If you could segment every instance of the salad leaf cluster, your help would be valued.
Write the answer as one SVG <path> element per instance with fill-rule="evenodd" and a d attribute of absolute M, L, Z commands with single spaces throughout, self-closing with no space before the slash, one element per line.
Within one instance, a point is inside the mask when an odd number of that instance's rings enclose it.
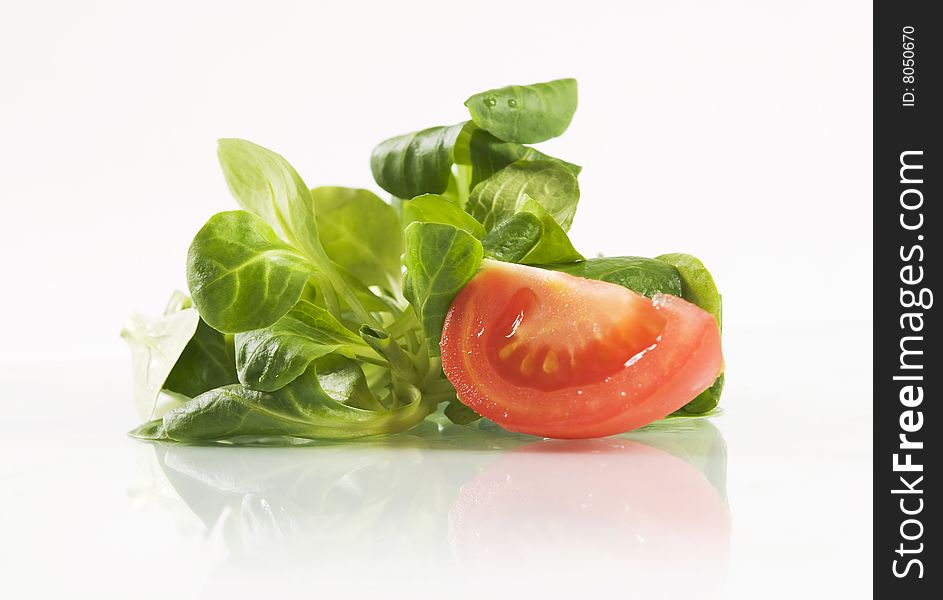
<path fill-rule="evenodd" d="M 189 296 L 175 292 L 163 316 L 132 316 L 122 333 L 132 348 L 136 383 L 135 401 L 145 423 L 131 433 L 140 438 L 186 443 L 254 443 L 277 438 L 346 439 L 407 430 L 444 406 L 444 415 L 456 423 L 470 423 L 480 417 L 460 402 L 441 369 L 439 341 L 445 315 L 456 294 L 476 274 L 484 257 L 563 271 L 578 276 L 612 282 L 649 296 L 660 292 L 682 296 L 721 318 L 720 296 L 707 269 L 693 256 L 672 253 L 651 259 L 634 257 L 584 259 L 567 237 L 580 199 L 579 167 L 529 146 L 563 134 L 577 107 L 577 81 L 565 79 L 544 83 L 500 88 L 473 95 L 465 103 L 471 119 L 455 124 L 428 128 L 382 141 L 373 150 L 369 164 L 377 184 L 392 196 L 389 203 L 367 190 L 338 187 L 310 187 L 281 155 L 242 139 L 220 139 L 218 153 L 226 182 L 240 209 L 216 214 L 196 233 L 186 258 Z M 706 413 L 717 405 L 723 378 L 680 411 L 689 414 Z"/>

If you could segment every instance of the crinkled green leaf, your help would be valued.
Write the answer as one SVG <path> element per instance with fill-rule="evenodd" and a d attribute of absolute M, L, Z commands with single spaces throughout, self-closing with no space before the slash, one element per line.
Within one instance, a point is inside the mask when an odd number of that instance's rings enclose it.
<path fill-rule="evenodd" d="M 286 436 L 317 439 L 347 439 L 406 430 L 419 422 L 430 412 L 430 407 L 416 398 L 396 410 L 383 409 L 375 399 L 363 398 L 364 394 L 371 394 L 365 383 L 363 372 L 355 361 L 338 355 L 327 355 L 317 360 L 299 377 L 289 385 L 273 393 L 252 390 L 242 385 L 226 386 L 206 393 L 165 415 L 158 431 L 145 431 L 156 438 L 191 443 L 231 440 L 237 443 L 241 438 L 255 436 Z M 378 408 L 372 410 L 356 407 L 367 402 Z"/>
<path fill-rule="evenodd" d="M 485 256 L 506 262 L 517 263 L 521 262 L 541 240 L 544 230 L 541 220 L 537 215 L 529 212 L 519 212 L 499 223 L 481 240 Z"/>
<path fill-rule="evenodd" d="M 568 168 L 558 161 L 552 160 L 518 161 L 505 167 L 477 185 L 472 191 L 466 209 L 473 216 L 489 231 L 500 222 L 519 212 L 529 197 L 538 201 L 551 215 L 565 232 L 570 228 L 579 200 L 579 186 L 576 178 Z"/>
<path fill-rule="evenodd" d="M 450 126 L 438 126 L 391 138 L 377 145 L 373 150 L 371 157 L 371 170 L 378 185 L 388 192 L 399 198 L 406 199 L 425 194 L 442 194 L 448 186 L 454 157 L 453 152 L 455 144 L 466 123 Z"/>
<path fill-rule="evenodd" d="M 483 226 L 474 218 L 455 204 L 439 195 L 427 194 L 412 199 L 403 201 L 402 206 L 403 221 L 404 225 L 414 222 L 426 222 L 452 225 L 470 233 L 477 238 L 481 238 L 485 233 Z"/>
<path fill-rule="evenodd" d="M 364 343 L 325 309 L 304 300 L 300 301 L 285 315 L 268 327 L 240 333 L 235 335 L 236 359 L 239 382 L 252 389 L 271 392 L 280 389 L 302 374 L 314 360 L 331 353 L 339 353 L 353 358 L 359 350 L 367 350 Z"/>
<path fill-rule="evenodd" d="M 465 103 L 476 125 L 505 141 L 524 143 L 537 143 L 560 135 L 568 128 L 577 107 L 577 83 L 575 79 L 562 79 L 529 85 L 514 85 L 490 90 L 476 94 L 468 98 Z"/>
<path fill-rule="evenodd" d="M 366 285 L 376 285 L 389 290 L 397 289 L 401 274 L 400 260 L 403 250 L 403 237 L 399 219 L 394 209 L 368 190 L 340 187 L 318 187 L 310 191 L 314 203 L 319 234 L 322 245 L 329 258 L 346 269 Z"/>
<path fill-rule="evenodd" d="M 483 256 L 482 243 L 468 232 L 451 225 L 437 223 L 415 222 L 406 227 L 406 249 L 404 260 L 409 281 L 407 297 L 421 322 L 428 342 L 430 355 L 435 356 L 439 355 L 439 341 L 445 316 L 452 301 L 461 289 L 478 271 Z"/>
<path fill-rule="evenodd" d="M 215 214 L 197 234 L 189 248 L 187 268 L 188 284 L 193 301 L 203 319 L 216 330 L 229 333 L 234 333 L 265 327 L 273 323 L 290 310 L 300 296 L 311 271 L 311 266 L 296 250 L 277 237 L 274 232 L 260 217 L 245 211 L 231 211 Z"/>

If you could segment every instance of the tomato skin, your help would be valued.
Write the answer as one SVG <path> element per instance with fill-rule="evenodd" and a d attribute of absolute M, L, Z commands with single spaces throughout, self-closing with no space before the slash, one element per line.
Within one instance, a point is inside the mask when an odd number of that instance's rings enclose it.
<path fill-rule="evenodd" d="M 590 438 L 617 434 L 646 425 L 677 410 L 713 383 L 723 366 L 719 332 L 714 318 L 704 310 L 675 296 L 657 295 L 650 300 L 620 286 L 526 266 L 486 261 L 481 272 L 458 293 L 447 314 L 441 341 L 443 370 L 464 403 L 482 415 L 513 431 L 554 438 Z M 584 314 L 592 313 L 592 321 L 606 320 L 608 306 L 621 302 L 634 306 L 647 302 L 657 312 L 662 327 L 658 341 L 616 371 L 593 382 L 582 380 L 577 384 L 556 389 L 537 389 L 506 378 L 489 357 L 490 341 L 500 327 L 508 304 L 525 286 L 533 289 L 558 329 L 553 333 L 562 347 L 581 334 L 571 322 L 579 322 Z M 645 328 L 649 323 L 639 321 L 639 327 Z M 567 302 L 555 301 L 564 296 Z M 628 310 L 629 316 L 639 311 Z"/>

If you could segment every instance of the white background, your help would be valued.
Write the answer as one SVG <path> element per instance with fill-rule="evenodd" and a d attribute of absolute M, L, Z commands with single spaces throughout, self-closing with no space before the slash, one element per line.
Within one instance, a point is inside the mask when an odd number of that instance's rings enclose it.
<path fill-rule="evenodd" d="M 209 596 L 220 586 L 218 546 L 205 532 L 183 528 L 141 509 L 130 492 L 154 458 L 152 450 L 122 437 L 136 421 L 130 398 L 130 360 L 117 332 L 130 311 L 159 312 L 172 288 L 184 286 L 184 257 L 192 235 L 212 213 L 234 207 L 216 164 L 215 139 L 242 136 L 276 150 L 290 160 L 309 184 L 376 188 L 367 166 L 371 146 L 392 135 L 467 119 L 462 102 L 469 94 L 496 86 L 571 76 L 579 80 L 581 105 L 568 132 L 541 149 L 584 166 L 581 205 L 570 236 L 584 253 L 652 255 L 675 251 L 695 253 L 711 268 L 723 294 L 728 382 L 723 417 L 713 420 L 729 446 L 730 558 L 718 596 L 858 596 L 870 589 L 871 481 L 871 4 L 851 1 L 477 2 L 3 2 L 0 7 L 0 200 L 3 206 L 0 374 L 2 463 L 9 486 L 0 498 L 1 570 L 10 569 L 20 597 L 72 587 L 94 574 L 105 598 L 122 592 Z M 434 568 L 399 573 L 430 595 L 456 577 L 467 584 L 482 575 L 467 564 L 459 575 L 437 577 Z M 261 570 L 257 585 L 273 586 L 277 575 Z M 317 579 L 320 586 L 347 585 L 340 576 Z M 181 573 L 167 567 L 178 559 L 189 565 Z M 280 586 L 296 580 L 281 570 Z M 668 569 L 671 556 L 655 556 Z"/>

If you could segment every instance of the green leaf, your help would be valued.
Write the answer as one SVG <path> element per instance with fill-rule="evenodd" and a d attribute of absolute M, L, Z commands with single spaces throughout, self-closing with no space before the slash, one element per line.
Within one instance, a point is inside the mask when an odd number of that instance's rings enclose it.
<path fill-rule="evenodd" d="M 389 312 L 391 309 L 391 301 L 387 298 L 379 296 L 371 291 L 368 287 L 353 274 L 339 265 L 335 265 L 334 269 L 338 275 L 342 283 L 357 300 L 365 310 L 372 312 Z M 340 298 L 342 307 L 349 308 L 349 303 L 344 298 Z"/>
<path fill-rule="evenodd" d="M 681 253 L 659 255 L 656 259 L 671 265 L 676 268 L 679 273 L 682 287 L 680 296 L 714 315 L 720 328 L 722 324 L 722 303 L 721 296 L 710 273 L 701 261 L 693 256 Z"/>
<path fill-rule="evenodd" d="M 499 223 L 481 240 L 485 256 L 506 262 L 520 263 L 540 241 L 544 231 L 543 225 L 540 218 L 531 212 L 519 212 Z"/>
<path fill-rule="evenodd" d="M 569 229 L 579 200 L 579 186 L 576 178 L 568 168 L 558 161 L 517 161 L 505 167 L 479 184 L 472 190 L 466 209 L 473 216 L 489 231 L 498 223 L 520 211 L 529 197 L 538 201 L 565 232 Z"/>
<path fill-rule="evenodd" d="M 229 188 L 241 207 L 264 219 L 272 228 L 276 234 L 302 251 L 310 258 L 317 261 L 325 256 L 319 241 L 313 203 L 307 186 L 298 174 L 284 158 L 272 151 L 248 141 L 239 139 L 220 139 L 218 145 L 218 156 Z"/>
<path fill-rule="evenodd" d="M 300 296 L 311 271 L 311 265 L 291 247 L 278 238 L 275 233 L 261 218 L 244 211 L 232 211 L 215 214 L 197 234 L 189 248 L 187 274 L 190 293 L 200 314 L 209 325 L 222 332 L 233 333 L 266 327 L 276 321 L 291 309 Z"/>
<path fill-rule="evenodd" d="M 482 240 L 486 256 L 509 262 L 525 264 L 541 264 L 570 263 L 583 260 L 582 256 L 576 251 L 565 232 L 548 212 L 535 200 L 526 195 L 519 212 L 498 224 Z"/>
<path fill-rule="evenodd" d="M 128 432 L 128 435 L 136 439 L 150 441 L 164 441 L 161 436 L 161 431 L 162 419 L 155 419 L 153 420 L 149 420 Z"/>
<path fill-rule="evenodd" d="M 209 390 L 238 382 L 233 352 L 226 340 L 226 336 L 213 328 L 200 318 L 196 331 L 183 351 L 163 385 L 164 389 L 192 398 Z"/>
<path fill-rule="evenodd" d="M 681 297 L 693 303 L 712 314 L 716 319 L 718 326 L 722 331 L 722 298 L 710 273 L 701 261 L 693 256 L 681 253 L 673 253 L 657 256 L 658 260 L 674 266 L 680 275 L 681 283 Z M 679 412 L 694 414 L 707 413 L 718 405 L 724 385 L 724 374 L 722 373 L 711 387 L 706 390 L 685 406 Z"/>
<path fill-rule="evenodd" d="M 201 318 L 195 308 L 182 308 L 174 312 L 156 317 L 134 314 L 126 322 L 120 334 L 131 348 L 134 383 L 134 399 L 139 415 L 144 419 L 150 419 L 157 415 L 157 401 L 165 382 L 196 331 Z"/>
<path fill-rule="evenodd" d="M 370 295 L 368 287 L 329 258 L 321 244 L 318 234 L 314 202 L 308 189 L 293 168 L 278 154 L 246 141 L 228 139 L 220 141 L 219 156 L 229 186 L 239 203 L 249 211 L 259 216 L 273 228 L 273 233 L 288 242 L 296 255 L 305 259 L 320 273 L 333 290 L 362 321 L 373 320 L 363 299 Z M 242 331 L 268 326 L 275 320 L 260 319 L 238 324 Z M 276 319 L 286 312 L 299 296 L 291 293 L 280 306 L 282 311 Z M 270 287 L 260 279 L 254 286 L 267 295 Z M 208 318 L 208 322 L 219 330 L 222 326 L 235 327 L 235 325 L 218 325 Z M 259 310 L 269 316 L 267 305 Z"/>
<path fill-rule="evenodd" d="M 388 290 L 398 290 L 401 277 L 400 257 L 403 251 L 403 237 L 399 219 L 394 209 L 368 190 L 339 187 L 318 187 L 310 191 L 315 206 L 316 218 L 321 243 L 329 258 L 345 268 L 367 285 L 376 285 Z"/>
<path fill-rule="evenodd" d="M 724 385 L 724 373 L 721 373 L 710 388 L 704 391 L 674 414 L 701 414 L 706 413 L 714 409 L 719 403 L 722 393 Z"/>
<path fill-rule="evenodd" d="M 460 425 L 467 425 L 481 419 L 481 416 L 472 409 L 464 404 L 456 398 L 452 398 L 448 403 L 444 411 L 445 416 L 453 423 Z"/>
<path fill-rule="evenodd" d="M 482 243 L 466 231 L 447 224 L 415 222 L 406 227 L 406 250 L 404 260 L 409 281 L 407 297 L 421 322 L 428 342 L 430 355 L 439 356 L 439 341 L 445 316 L 453 299 L 462 288 L 478 271 L 483 255 Z"/>
<path fill-rule="evenodd" d="M 184 350 L 174 364 L 162 387 L 163 390 L 189 399 L 211 389 L 238 382 L 235 367 L 235 361 L 232 338 L 215 330 L 200 319 L 196 330 Z M 174 291 L 165 309 L 164 315 L 169 315 L 193 308 L 191 297 L 179 291 Z"/>
<path fill-rule="evenodd" d="M 388 192 L 399 198 L 406 199 L 425 194 L 442 194 L 448 187 L 454 156 L 454 146 L 466 123 L 450 126 L 439 126 L 391 138 L 382 142 L 375 147 L 371 156 L 371 168 L 373 176 L 379 186 Z"/>
<path fill-rule="evenodd" d="M 301 375 L 315 359 L 336 352 L 352 358 L 360 351 L 368 350 L 363 341 L 340 323 L 330 312 L 304 300 L 300 300 L 286 315 L 268 327 L 235 334 L 236 358 L 239 382 L 252 389 L 271 392 L 280 389 Z"/>
<path fill-rule="evenodd" d="M 142 432 L 161 439 L 189 443 L 209 442 L 223 440 L 238 442 L 260 436 L 286 436 L 316 439 L 347 439 L 406 430 L 421 421 L 430 412 L 430 407 L 417 399 L 391 411 L 381 408 L 375 398 L 371 401 L 362 396 L 370 394 L 362 371 L 355 361 L 338 355 L 328 355 L 316 360 L 296 381 L 273 393 L 256 391 L 241 385 L 228 386 L 207 392 L 164 416 L 161 426 L 155 435 L 152 427 Z M 377 410 L 369 410 L 356 406 L 365 404 L 377 406 Z"/>
<path fill-rule="evenodd" d="M 469 97 L 465 103 L 476 125 L 503 140 L 521 143 L 537 143 L 560 135 L 568 128 L 577 107 L 577 83 L 575 79 L 561 79 L 543 83 L 520 86 L 516 85 L 485 91 Z"/>
<path fill-rule="evenodd" d="M 506 166 L 519 160 L 535 161 L 540 160 L 555 160 L 568 168 L 575 177 L 582 171 L 580 166 L 549 156 L 531 147 L 512 142 L 506 142 L 499 139 L 482 129 L 474 129 L 470 136 L 469 147 L 470 161 L 473 173 L 471 180 L 472 188 Z"/>
<path fill-rule="evenodd" d="M 574 248 L 566 233 L 547 210 L 538 202 L 525 194 L 525 200 L 521 206 L 519 214 L 532 214 L 540 220 L 542 227 L 542 233 L 537 243 L 523 258 L 520 262 L 524 264 L 545 264 L 566 263 L 585 260 L 583 256 Z"/>
<path fill-rule="evenodd" d="M 362 367 L 354 361 L 342 356 L 335 354 L 318 360 L 315 366 L 317 382 L 321 389 L 331 398 L 347 407 L 368 411 L 373 411 L 384 415 L 389 413 L 388 409 L 381 404 L 371 390 Z M 418 401 L 418 394 L 412 398 Z"/>
<path fill-rule="evenodd" d="M 575 276 L 618 284 L 648 297 L 661 293 L 681 296 L 682 288 L 680 275 L 672 266 L 655 259 L 629 256 L 627 257 L 618 257 L 596 258 L 577 263 L 564 265 L 551 265 L 546 268 L 568 273 Z"/>
<path fill-rule="evenodd" d="M 439 195 L 427 194 L 402 202 L 403 220 L 404 225 L 414 222 L 426 222 L 452 225 L 469 233 L 480 239 L 485 233 L 483 226 L 474 218 L 455 204 Z"/>

